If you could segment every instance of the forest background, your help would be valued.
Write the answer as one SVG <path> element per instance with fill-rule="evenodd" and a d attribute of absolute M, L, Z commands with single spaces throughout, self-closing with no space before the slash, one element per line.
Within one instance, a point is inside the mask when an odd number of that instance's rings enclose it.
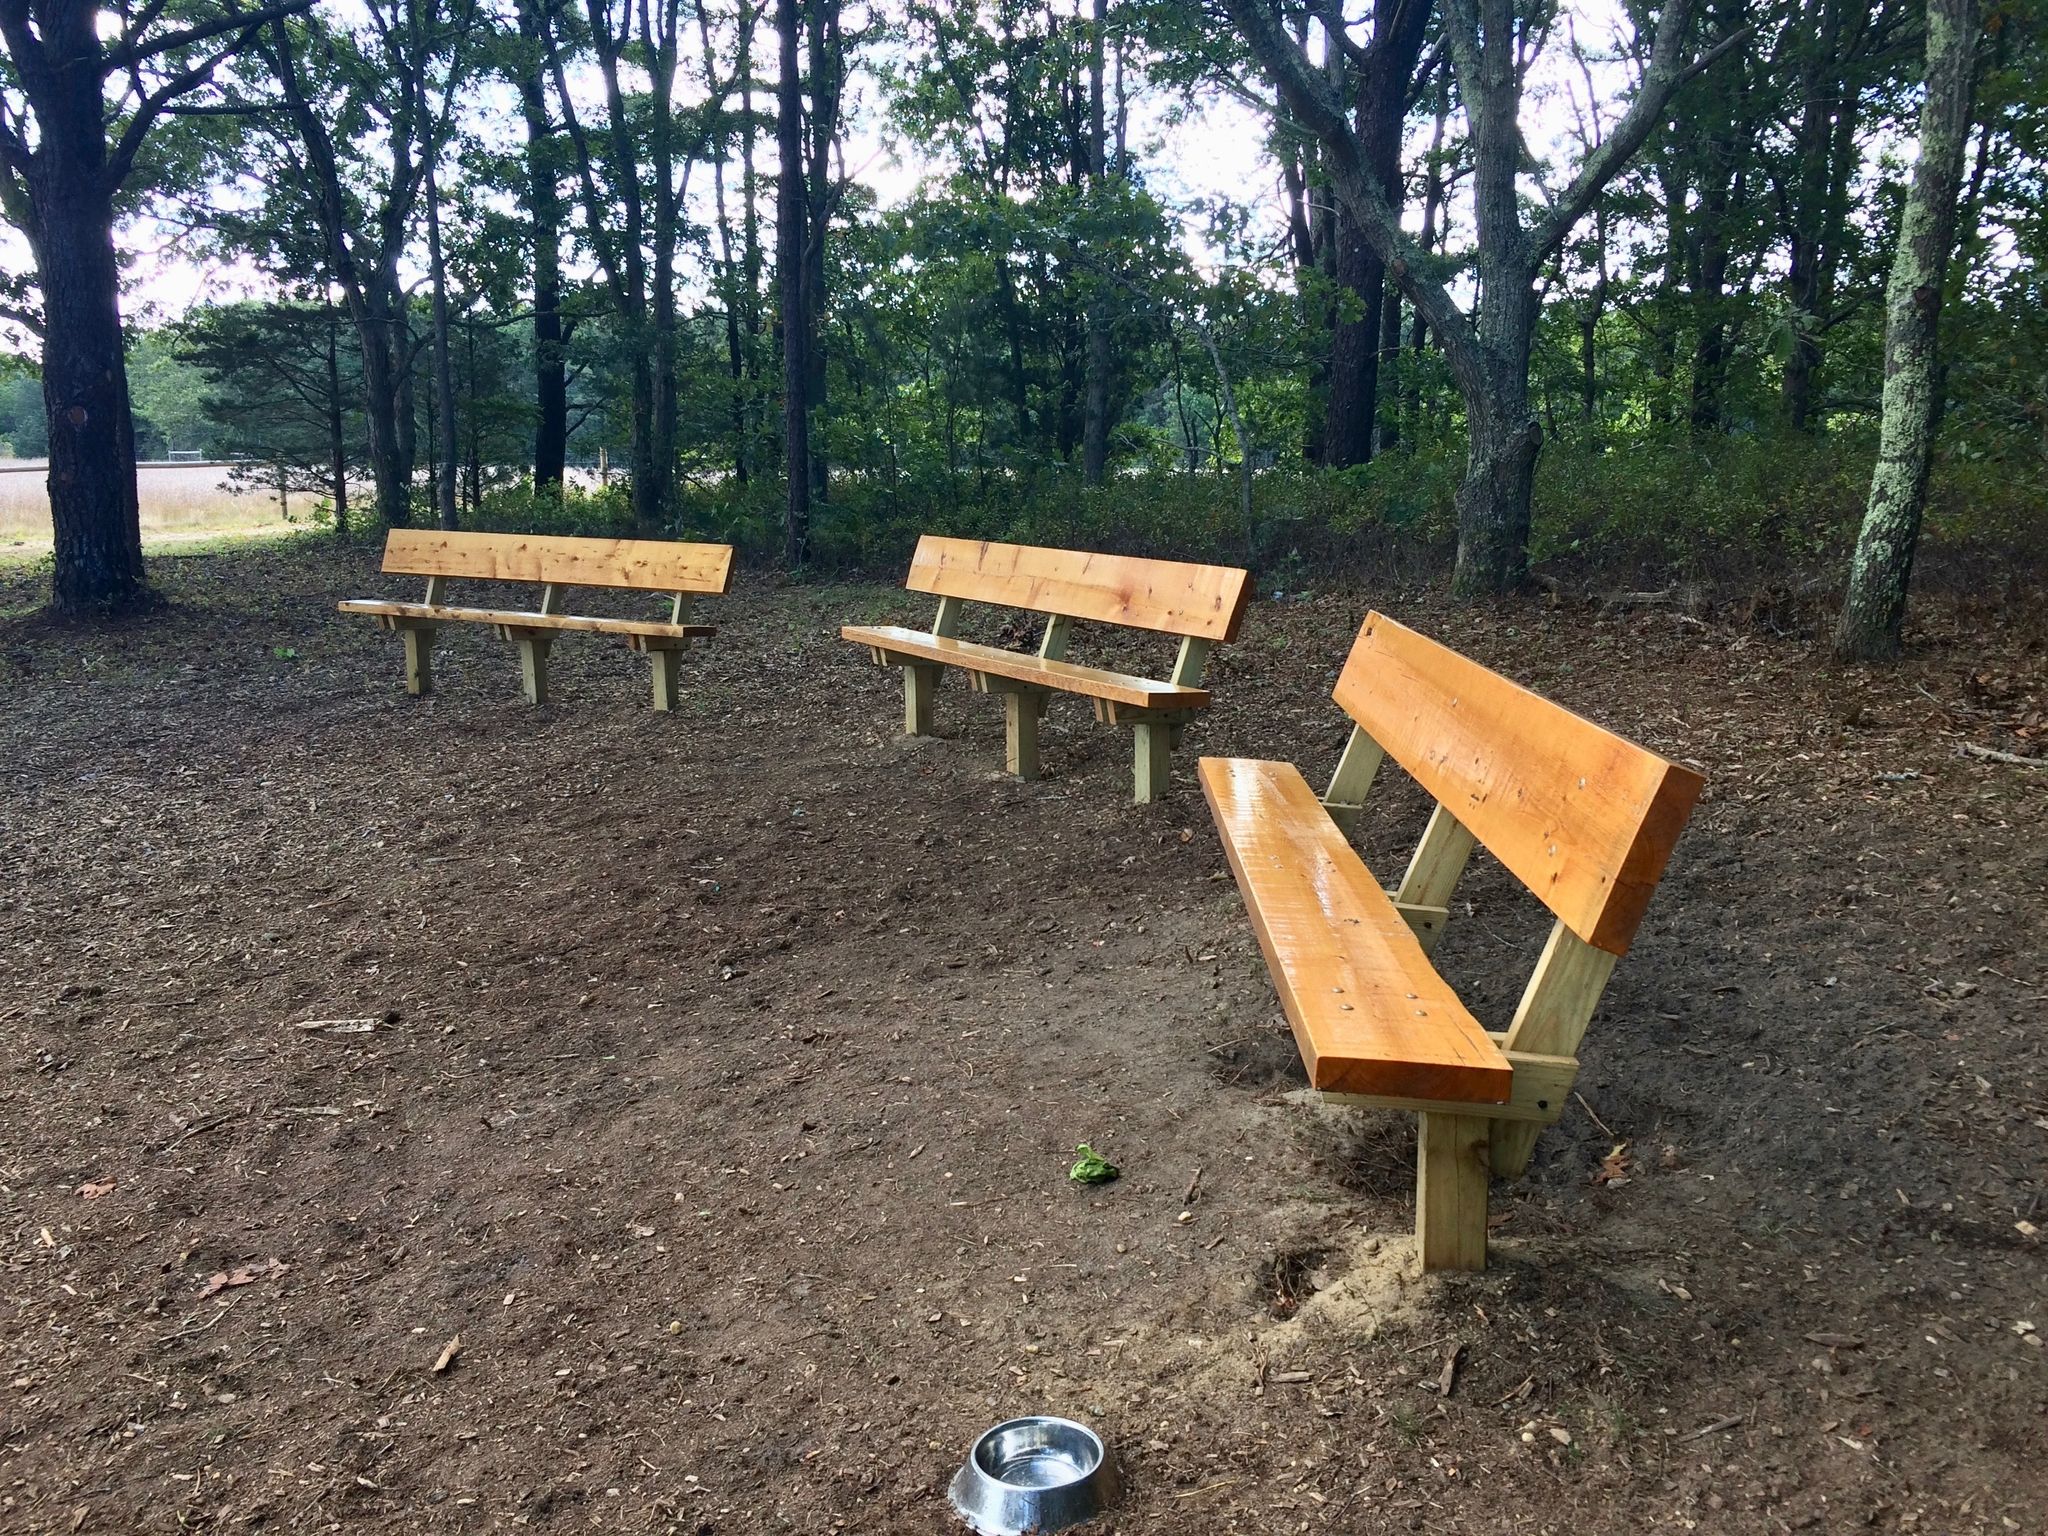
<path fill-rule="evenodd" d="M 1286 586 L 1290 564 L 1356 563 L 1393 550 L 1450 564 L 1467 596 L 1537 576 L 1840 598 L 1862 528 L 1867 554 L 1902 588 L 1923 542 L 1920 579 L 1994 583 L 2017 595 L 2048 544 L 2047 116 L 2038 5 L 1853 0 L 0 0 L 0 208 L 20 236 L 5 285 L 0 435 L 18 457 L 50 457 L 58 608 L 120 607 L 147 598 L 134 541 L 134 460 L 173 453 L 235 460 L 344 538 L 400 523 L 726 539 L 793 567 L 887 566 L 923 531 L 1249 561 Z M 1891 458 L 1928 470 L 1903 548 L 1871 554 L 1889 430 L 1919 409 L 1926 431 Z"/>

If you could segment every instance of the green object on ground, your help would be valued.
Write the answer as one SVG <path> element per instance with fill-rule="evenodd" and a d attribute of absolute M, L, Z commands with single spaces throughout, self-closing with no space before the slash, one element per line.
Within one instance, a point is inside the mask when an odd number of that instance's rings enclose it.
<path fill-rule="evenodd" d="M 1104 1184 L 1119 1178 L 1120 1170 L 1098 1154 L 1085 1142 L 1075 1147 L 1079 1157 L 1068 1175 L 1073 1181 L 1090 1185 Z"/>

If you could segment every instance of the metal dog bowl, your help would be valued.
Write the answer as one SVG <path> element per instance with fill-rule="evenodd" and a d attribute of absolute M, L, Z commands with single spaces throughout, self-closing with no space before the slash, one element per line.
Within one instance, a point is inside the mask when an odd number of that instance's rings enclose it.
<path fill-rule="evenodd" d="M 952 1505 L 972 1529 L 984 1536 L 1020 1536 L 1024 1533 L 1053 1532 L 1094 1517 L 1113 1505 L 1121 1489 L 1116 1469 L 1100 1437 L 1080 1423 L 1052 1416 L 1029 1416 L 1000 1424 L 981 1435 L 949 1487 Z"/>

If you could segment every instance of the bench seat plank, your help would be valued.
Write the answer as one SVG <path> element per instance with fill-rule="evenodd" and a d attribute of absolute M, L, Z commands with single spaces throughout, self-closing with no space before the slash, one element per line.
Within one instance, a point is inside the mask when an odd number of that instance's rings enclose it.
<path fill-rule="evenodd" d="M 1405 920 L 1292 764 L 1206 757 L 1200 763 L 1201 784 L 1314 1088 L 1440 1103 L 1503 1104 L 1512 1097 L 1513 1069 L 1504 1054 L 1434 969 Z"/>
<path fill-rule="evenodd" d="M 383 617 L 394 617 L 429 623 L 462 622 L 512 626 L 521 628 L 662 637 L 684 639 L 716 635 L 715 626 L 519 610 L 497 610 L 412 602 L 376 600 L 346 600 L 337 605 L 340 612 Z"/>
<path fill-rule="evenodd" d="M 1207 706 L 1211 694 L 1205 689 L 1157 681 L 955 639 L 901 626 L 843 626 L 841 637 L 911 663 L 947 665 L 1053 690 L 1100 698 L 1137 708 L 1165 710 L 1190 710 Z"/>

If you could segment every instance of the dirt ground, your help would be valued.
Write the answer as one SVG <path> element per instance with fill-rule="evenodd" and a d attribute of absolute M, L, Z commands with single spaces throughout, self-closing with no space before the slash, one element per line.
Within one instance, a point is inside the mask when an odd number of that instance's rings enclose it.
<path fill-rule="evenodd" d="M 944 1483 L 979 1429 L 1023 1410 L 1083 1416 L 1121 1449 L 1128 1496 L 1100 1529 L 1121 1532 L 2042 1532 L 2048 1525 L 2042 1177 L 2048 1149 L 2048 771 L 1957 755 L 1961 743 L 2040 753 L 2048 691 L 2042 623 L 1942 605 L 1894 672 L 1833 671 L 1788 616 L 1521 604 L 1473 612 L 1391 580 L 1260 596 L 1161 805 L 1129 805 L 1129 737 L 1056 704 L 1037 785 L 1002 777 L 1000 708 L 948 683 L 936 741 L 903 741 L 899 683 L 835 637 L 839 622 L 926 615 L 886 585 L 739 583 L 673 717 L 649 711 L 644 659 L 597 641 L 557 645 L 553 705 L 525 707 L 510 650 L 483 631 L 446 634 L 430 702 L 403 696 L 396 640 L 333 613 L 334 598 L 393 591 L 368 554 L 298 544 L 156 561 L 169 615 L 115 632 L 7 622 L 0 648 L 0 1531 L 955 1531 Z M 1411 1275 L 1412 1122 L 1288 1103 L 1302 1076 L 1191 773 L 1198 752 L 1286 757 L 1327 775 L 1347 728 L 1327 690 L 1367 607 L 1377 606 L 1710 775 L 1708 793 L 1589 1035 L 1579 1095 L 1521 1183 L 1494 1190 L 1494 1267 L 1475 1278 Z M 1485 1019 L 1504 1022 L 1547 925 L 1535 902 L 1483 857 L 1469 871 L 1438 959 Z M 1395 875 L 1427 807 L 1389 776 L 1359 835 L 1374 869 Z M 1084 1140 L 1124 1169 L 1093 1191 L 1065 1177 Z M 0 569 L 0 610 L 36 601 L 33 571 Z M 1075 656 L 1164 662 L 1157 646 L 1077 645 Z"/>

